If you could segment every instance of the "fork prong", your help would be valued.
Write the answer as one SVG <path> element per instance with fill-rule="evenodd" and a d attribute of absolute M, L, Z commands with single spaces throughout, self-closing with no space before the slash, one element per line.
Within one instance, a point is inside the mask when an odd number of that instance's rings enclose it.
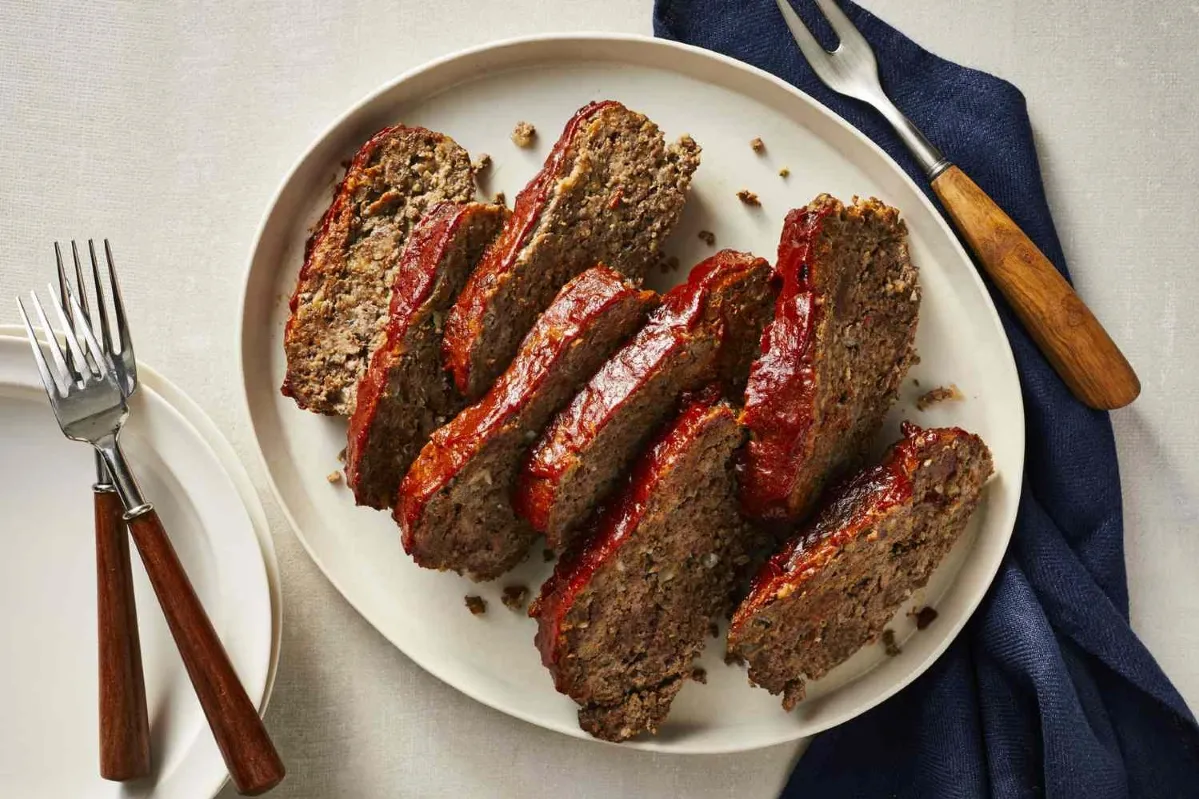
<path fill-rule="evenodd" d="M 101 332 L 101 342 L 104 346 L 105 352 L 110 354 L 114 351 L 107 309 L 105 304 L 103 283 L 100 276 L 98 261 L 93 240 L 89 239 L 88 244 L 97 309 L 97 316 L 99 320 Z M 109 261 L 111 272 L 111 257 Z"/>
<path fill-rule="evenodd" d="M 92 360 L 89 364 L 95 376 L 102 377 L 111 370 L 108 359 L 95 336 L 91 326 L 83 318 L 83 313 L 73 293 L 68 285 L 68 297 L 72 307 L 73 315 L 80 319 L 78 329 L 86 343 Z"/>
<path fill-rule="evenodd" d="M 120 348 L 122 354 L 126 353 L 131 344 L 122 296 L 109 242 L 106 238 L 104 244 L 107 264 Z"/>
<path fill-rule="evenodd" d="M 68 366 L 54 330 L 50 325 L 36 292 L 30 291 L 30 298 L 46 339 L 46 343 L 56 367 L 63 386 L 62 392 L 65 396 L 67 386 L 81 379 L 73 367 Z M 67 338 L 71 336 L 68 331 Z"/>
<path fill-rule="evenodd" d="M 76 379 L 80 378 L 83 372 L 97 373 L 94 364 L 90 363 L 84 350 L 81 346 L 79 340 L 79 329 L 86 329 L 86 324 L 82 322 L 82 312 L 74 302 L 71 288 L 68 283 L 65 287 L 68 297 L 70 312 L 64 309 L 62 304 L 51 300 L 51 305 L 60 323 L 63 327 L 69 355 L 73 360 L 73 364 L 67 364 L 74 367 Z M 49 295 L 53 298 L 53 288 L 48 284 Z"/>
<path fill-rule="evenodd" d="M 51 373 L 40 345 L 23 303 L 18 296 L 17 303 L 19 310 L 28 339 L 34 354 L 36 364 L 44 386 L 51 399 L 59 398 L 65 396 L 65 392 Z"/>
<path fill-rule="evenodd" d="M 849 45 L 856 45 L 872 52 L 872 48 L 835 0 L 814 0 L 823 12 L 830 26 L 842 42 L 842 46 Z"/>
<path fill-rule="evenodd" d="M 824 65 L 830 55 L 791 6 L 788 0 L 776 0 L 776 4 L 781 12 L 788 27 L 794 35 L 803 54 L 815 70 Z"/>
<path fill-rule="evenodd" d="M 84 281 L 82 265 L 78 247 L 76 241 L 72 240 L 71 244 L 75 275 L 75 285 L 78 295 L 79 305 L 82 310 L 84 320 L 90 325 L 92 323 L 86 282 Z"/>
<path fill-rule="evenodd" d="M 68 307 L 67 292 L 68 280 L 64 266 L 61 250 L 57 240 L 54 244 L 59 289 L 58 293 L 59 299 L 59 303 L 61 307 Z M 75 366 L 72 353 L 69 348 L 66 354 L 67 364 L 73 367 Z"/>

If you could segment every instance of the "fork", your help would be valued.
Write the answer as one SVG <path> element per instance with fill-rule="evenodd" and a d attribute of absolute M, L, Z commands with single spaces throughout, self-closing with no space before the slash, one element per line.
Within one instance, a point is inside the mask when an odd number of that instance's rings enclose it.
<path fill-rule="evenodd" d="M 94 453 L 96 478 L 93 488 L 97 576 L 100 767 L 100 775 L 107 780 L 124 781 L 147 776 L 151 769 L 149 727 L 128 540 L 122 514 L 123 508 L 100 454 Z M 126 327 L 124 308 L 108 240 L 103 241 L 114 309 L 118 322 L 120 350 L 113 355 L 121 360 L 125 379 L 118 385 L 125 400 L 137 389 L 136 361 Z M 70 242 L 83 320 L 92 323 L 77 242 Z M 54 244 L 61 305 L 67 305 L 68 280 L 58 242 Z M 102 291 L 95 292 L 102 345 L 112 340 Z M 94 242 L 88 241 L 93 280 L 97 289 L 102 285 Z M 76 365 L 71 351 L 67 352 L 67 366 Z"/>
<path fill-rule="evenodd" d="M 800 49 L 819 79 L 832 90 L 871 105 L 887 119 L 921 166 L 944 207 L 977 258 L 1062 379 L 1079 399 L 1095 409 L 1114 409 L 1130 404 L 1140 393 L 1140 383 L 1134 371 L 1097 319 L 1046 257 L 1010 217 L 959 168 L 951 163 L 890 100 L 880 85 L 875 52 L 834 0 L 815 0 L 840 42 L 833 52 L 824 48 L 786 0 L 775 1 Z"/>
<path fill-rule="evenodd" d="M 52 363 L 47 362 L 21 299 L 17 302 L 40 375 L 60 427 L 67 438 L 92 444 L 100 456 L 125 509 L 124 516 L 194 689 L 237 790 L 244 795 L 258 795 L 277 785 L 285 775 L 284 766 L 254 705 L 244 689 L 167 536 L 155 508 L 145 500 L 123 454 L 118 436 L 130 412 L 121 387 L 128 378 L 122 357 L 116 357 L 110 334 L 102 327 L 103 346 L 88 323 L 67 279 L 63 281 L 69 314 L 53 298 L 53 288 L 49 288 L 51 306 L 60 325 L 71 360 L 67 360 L 35 291 L 28 297 L 41 326 Z M 130 340 L 123 317 L 117 316 L 118 341 L 123 346 Z"/>

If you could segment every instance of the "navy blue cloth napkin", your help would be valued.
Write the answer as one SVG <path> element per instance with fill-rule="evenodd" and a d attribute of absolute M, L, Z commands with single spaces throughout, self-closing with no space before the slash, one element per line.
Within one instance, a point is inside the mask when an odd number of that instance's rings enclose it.
<path fill-rule="evenodd" d="M 1199 797 L 1199 729 L 1185 703 L 1130 628 L 1124 555 L 1120 482 L 1111 424 L 1106 413 L 1089 410 L 1073 398 L 997 293 L 993 293 L 1013 349 L 1022 384 L 1027 420 L 1026 474 L 1014 538 L 993 587 L 963 633 L 927 673 L 895 697 L 857 719 L 816 737 L 784 790 L 784 797 L 1083 797 Z M 1014 86 L 996 77 L 939 59 L 855 4 L 841 3 L 876 52 L 884 89 L 917 126 L 1006 210 L 1064 275 L 1065 261 L 1046 201 L 1024 97 Z M 656 35 L 718 51 L 773 73 L 818 99 L 878 143 L 928 192 L 928 181 L 878 113 L 823 86 L 804 61 L 772 0 L 656 0 L 653 23 Z M 811 26 L 820 19 L 808 0 L 798 0 L 796 8 Z"/>

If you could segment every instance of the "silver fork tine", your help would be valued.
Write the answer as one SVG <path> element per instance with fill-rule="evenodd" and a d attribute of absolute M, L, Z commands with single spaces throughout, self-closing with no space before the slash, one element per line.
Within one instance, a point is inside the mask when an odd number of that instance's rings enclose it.
<path fill-rule="evenodd" d="M 76 241 L 72 240 L 71 244 L 75 275 L 75 285 L 78 292 L 79 304 L 83 312 L 83 318 L 90 326 L 92 322 L 88 298 L 87 285 L 84 280 L 81 260 Z"/>
<path fill-rule="evenodd" d="M 68 281 L 64 267 L 61 251 L 57 240 L 54 244 L 57 273 L 59 284 L 59 302 L 61 306 L 68 307 L 67 292 L 67 285 Z M 66 359 L 69 366 L 74 367 L 75 365 L 72 352 L 68 349 L 66 355 Z"/>
<path fill-rule="evenodd" d="M 128 333 L 128 329 L 123 300 L 109 243 L 105 238 L 104 246 L 116 320 L 118 336 L 121 347 L 120 351 L 123 355 L 131 345 Z"/>
<path fill-rule="evenodd" d="M 31 291 L 30 296 L 34 309 L 46 338 L 46 342 L 56 366 L 63 386 L 62 394 L 66 393 L 65 386 L 82 379 L 72 367 L 68 366 L 54 330 L 50 325 L 40 302 L 35 292 Z"/>
<path fill-rule="evenodd" d="M 75 304 L 71 305 L 72 313 L 70 318 L 60 303 L 51 301 L 51 305 L 64 329 L 65 337 L 69 352 L 74 359 L 74 363 L 69 365 L 74 366 L 77 373 L 87 372 L 98 376 L 99 373 L 88 360 L 86 355 L 79 342 L 74 317 L 76 313 L 82 317 L 82 313 Z M 69 285 L 65 287 L 69 299 L 73 299 Z M 50 297 L 54 296 L 53 287 L 47 284 Z M 80 378 L 84 377 L 80 373 Z"/>
<path fill-rule="evenodd" d="M 807 26 L 791 6 L 788 0 L 776 0 L 777 5 L 802 52 L 815 71 L 820 71 L 829 55 Z"/>
<path fill-rule="evenodd" d="M 100 324 L 102 341 L 107 353 L 114 352 L 107 310 L 104 299 L 103 284 L 100 277 L 99 267 L 93 240 L 89 239 L 88 244 L 96 297 L 97 313 Z M 111 257 L 108 262 L 111 264 Z"/>
<path fill-rule="evenodd" d="M 850 44 L 859 46 L 872 52 L 872 48 L 835 0 L 814 0 L 823 12 L 829 24 L 843 44 Z"/>
<path fill-rule="evenodd" d="M 28 317 L 26 310 L 20 298 L 18 296 L 17 304 L 35 359 L 41 378 L 45 388 L 52 398 L 64 396 L 65 392 L 61 388 L 57 380 L 53 377 L 43 354 L 36 335 Z"/>
<path fill-rule="evenodd" d="M 92 359 L 90 366 L 95 376 L 100 377 L 109 370 L 108 358 L 97 340 L 90 325 L 84 318 L 83 312 L 68 285 L 68 296 L 72 309 L 72 315 L 80 319 L 79 328 L 82 332 Z"/>

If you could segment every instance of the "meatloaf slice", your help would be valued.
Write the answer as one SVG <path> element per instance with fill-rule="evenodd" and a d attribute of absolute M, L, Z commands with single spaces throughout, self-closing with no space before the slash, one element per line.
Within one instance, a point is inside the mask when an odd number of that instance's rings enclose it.
<path fill-rule="evenodd" d="M 829 195 L 820 195 L 810 205 L 787 214 L 775 266 L 782 282 L 774 317 L 762 340 L 761 355 L 752 367 L 745 395 L 744 422 L 750 430 L 741 485 L 744 510 L 753 517 L 790 520 L 803 518 L 827 482 L 859 465 L 915 356 L 914 344 L 920 297 L 916 267 L 910 262 L 905 227 L 896 210 L 874 199 L 857 200 L 849 208 Z"/>
<path fill-rule="evenodd" d="M 374 349 L 381 343 L 396 268 L 410 231 L 427 209 L 440 201 L 465 202 L 472 200 L 475 191 L 468 153 L 447 136 L 420 128 L 399 125 L 381 130 L 358 150 L 306 250 L 306 255 L 290 305 L 291 313 L 285 332 L 287 371 L 281 392 L 293 398 L 299 407 L 320 413 L 347 416 L 354 411 L 357 384 Z"/>
<path fill-rule="evenodd" d="M 384 341 L 375 351 L 357 389 L 357 406 L 350 420 L 346 458 L 346 476 L 358 504 L 382 509 L 391 508 L 399 482 L 431 433 L 460 411 L 465 404 L 443 368 L 440 351 L 444 315 L 487 245 L 496 236 L 508 213 L 502 206 L 473 203 L 461 205 L 446 202 L 433 207 L 413 229 L 397 269 L 390 302 Z"/>
<path fill-rule="evenodd" d="M 531 452 L 520 477 L 515 498 L 518 511 L 537 529 L 545 533 L 548 545 L 560 551 L 602 498 L 615 487 L 655 429 L 674 410 L 677 397 L 716 378 L 725 383 L 730 397 L 739 395 L 772 309 L 774 288 L 766 260 L 727 249 L 695 266 L 686 282 L 671 290 L 645 327 L 607 363 L 557 417 Z"/>
<path fill-rule="evenodd" d="M 537 533 L 512 510 L 510 496 L 515 476 L 526 450 L 549 419 L 593 372 L 641 323 L 658 298 L 653 292 L 641 291 L 616 272 L 599 265 L 569 281 L 526 337 L 515 360 L 481 401 L 469 407 L 432 435 L 403 480 L 393 515 L 402 528 L 404 549 L 423 567 L 461 572 L 477 580 L 491 579 L 506 572 L 522 559 Z"/>
<path fill-rule="evenodd" d="M 620 742 L 645 731 L 657 731 L 682 683 L 692 675 L 691 663 L 702 648 L 711 621 L 728 612 L 738 566 L 745 562 L 744 542 L 752 536 L 738 512 L 732 456 L 745 437 L 733 410 L 713 386 L 691 399 L 647 449 L 586 540 L 580 540 L 565 554 L 529 612 L 539 622 L 535 640 L 557 689 L 579 703 L 579 726 L 597 738 Z"/>
<path fill-rule="evenodd" d="M 783 706 L 789 710 L 804 696 L 805 679 L 817 679 L 869 642 L 875 641 L 904 600 L 923 585 L 960 535 L 979 502 L 982 488 L 992 471 L 991 453 L 980 438 L 956 428 L 923 430 L 905 422 L 903 437 L 876 467 L 858 474 L 833 492 L 809 527 L 783 547 L 757 574 L 751 592 L 736 611 L 728 635 L 728 650 L 748 662 L 750 679 L 774 694 L 783 693 Z"/>
<path fill-rule="evenodd" d="M 448 318 L 444 354 L 459 390 L 472 401 L 482 395 L 513 358 L 525 333 L 567 280 L 598 262 L 638 281 L 680 216 L 701 149 L 687 136 L 668 147 L 660 130 L 649 119 L 611 100 L 583 106 L 569 121 L 542 168 L 516 199 L 514 214 L 465 287 Z"/>

